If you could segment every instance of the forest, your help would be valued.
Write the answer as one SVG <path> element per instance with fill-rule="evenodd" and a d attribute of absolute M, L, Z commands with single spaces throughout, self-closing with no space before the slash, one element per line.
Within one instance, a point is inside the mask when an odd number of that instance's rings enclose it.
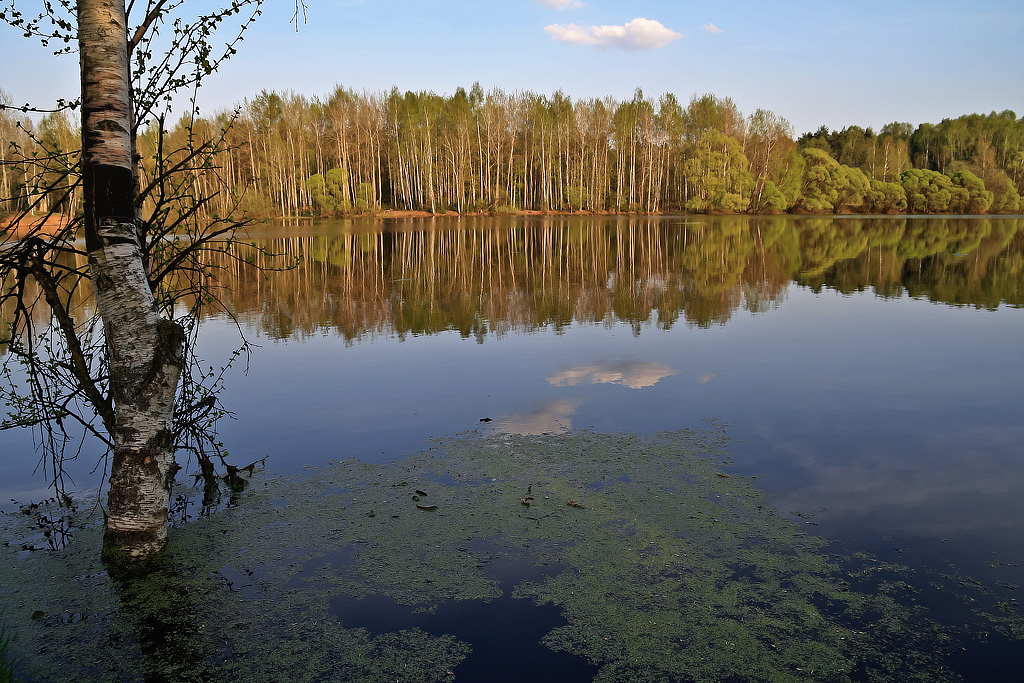
<path fill-rule="evenodd" d="M 262 218 L 372 214 L 388 210 L 467 214 L 562 213 L 751 213 L 989 214 L 1019 212 L 1024 188 L 1024 120 L 1011 111 L 966 115 L 932 124 L 890 123 L 877 130 L 852 126 L 834 132 L 824 127 L 796 138 L 786 118 L 761 108 L 746 117 L 729 97 L 694 95 L 685 106 L 671 93 L 654 100 L 637 90 L 632 99 L 572 99 L 559 91 L 550 96 L 493 89 L 486 92 L 477 84 L 446 97 L 428 92 L 359 92 L 339 86 L 326 98 L 262 91 L 230 112 L 150 122 L 138 142 L 144 185 L 157 174 L 154 159 L 183 160 L 194 197 L 209 197 L 197 209 L 208 217 L 234 215 Z M 0 89 L 0 215 L 20 212 L 76 214 L 82 202 L 75 169 L 80 136 L 74 112 L 54 111 L 34 122 L 10 104 L 12 99 Z"/>

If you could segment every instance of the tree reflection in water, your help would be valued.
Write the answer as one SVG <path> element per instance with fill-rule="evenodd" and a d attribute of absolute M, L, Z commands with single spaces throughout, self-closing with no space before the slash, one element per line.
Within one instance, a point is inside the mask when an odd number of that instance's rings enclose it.
<path fill-rule="evenodd" d="M 1024 305 L 1024 219 L 995 217 L 613 217 L 557 217 L 426 219 L 379 222 L 336 221 L 302 225 L 270 225 L 250 238 L 268 249 L 255 269 L 227 254 L 213 258 L 211 272 L 221 296 L 233 312 L 274 338 L 303 337 L 331 328 L 350 340 L 381 335 L 406 336 L 456 330 L 466 337 L 550 328 L 560 330 L 573 322 L 607 324 L 626 321 L 637 332 L 648 325 L 667 330 L 680 322 L 701 328 L 726 323 L 738 309 L 762 312 L 781 303 L 791 282 L 846 293 L 871 289 L 882 297 L 915 296 L 950 304 L 991 308 Z M 89 310 L 88 291 L 73 294 Z M 0 324 L 9 320 L 11 311 L 0 309 Z M 37 314 L 47 315 L 40 301 Z"/>
<path fill-rule="evenodd" d="M 299 258 L 297 268 L 267 275 L 225 260 L 224 295 L 238 314 L 274 338 L 301 337 L 332 328 L 351 340 L 380 335 L 408 336 L 456 330 L 466 337 L 550 328 L 559 330 L 572 323 L 607 324 L 626 322 L 637 332 L 647 325 L 667 330 L 680 322 L 701 328 L 726 323 L 737 310 L 764 311 L 781 303 L 791 282 L 846 293 L 871 289 L 885 298 L 908 294 L 946 303 L 988 307 L 1024 305 L 1024 242 L 1020 218 L 794 217 L 627 218 L 563 217 L 555 218 L 424 220 L 381 224 L 342 222 L 279 229 L 288 236 L 274 236 L 273 228 L 255 237 L 272 252 Z"/>

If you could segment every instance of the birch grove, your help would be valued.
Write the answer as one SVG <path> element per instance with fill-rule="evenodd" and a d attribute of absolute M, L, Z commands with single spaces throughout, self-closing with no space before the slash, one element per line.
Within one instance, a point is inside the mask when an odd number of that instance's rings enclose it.
<path fill-rule="evenodd" d="M 786 200 L 780 190 L 793 164 L 786 157 L 808 147 L 826 148 L 830 156 L 879 183 L 899 183 L 900 174 L 914 167 L 946 173 L 970 169 L 1008 202 L 992 204 L 1005 211 L 1024 184 L 1024 122 L 1009 113 L 944 121 L 938 128 L 954 132 L 928 135 L 929 125 L 889 124 L 878 133 L 856 127 L 794 138 L 791 124 L 778 114 L 760 108 L 746 118 L 729 98 L 701 95 L 684 104 L 670 93 L 654 100 L 638 90 L 631 99 L 573 99 L 560 91 L 547 95 L 494 88 L 486 92 L 477 84 L 447 96 L 426 92 L 359 92 L 339 85 L 325 98 L 264 91 L 245 101 L 218 166 L 227 170 L 218 197 L 225 206 L 235 199 L 255 217 L 292 217 L 331 214 L 311 198 L 309 179 L 337 168 L 345 172 L 346 213 L 374 212 L 386 208 L 443 213 L 580 212 L 767 212 L 800 209 L 796 196 Z M 711 168 L 701 161 L 711 132 L 731 150 L 728 167 Z M 726 201 L 708 204 L 701 189 L 725 175 L 733 176 Z M 183 119 L 168 135 L 182 137 L 197 122 Z"/>

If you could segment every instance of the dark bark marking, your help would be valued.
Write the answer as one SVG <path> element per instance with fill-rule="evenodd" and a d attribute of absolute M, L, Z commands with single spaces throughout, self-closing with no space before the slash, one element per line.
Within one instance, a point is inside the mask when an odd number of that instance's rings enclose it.
<path fill-rule="evenodd" d="M 109 165 L 83 163 L 83 182 L 84 204 L 87 208 L 86 221 L 86 231 L 87 249 L 92 252 L 105 244 L 100 235 L 100 226 L 112 221 L 135 225 L 134 190 L 134 177 L 131 168 Z"/>
<path fill-rule="evenodd" d="M 94 124 L 94 129 L 98 130 L 120 132 L 125 133 L 129 132 L 115 120 L 107 119 L 106 120 L 102 120 Z"/>

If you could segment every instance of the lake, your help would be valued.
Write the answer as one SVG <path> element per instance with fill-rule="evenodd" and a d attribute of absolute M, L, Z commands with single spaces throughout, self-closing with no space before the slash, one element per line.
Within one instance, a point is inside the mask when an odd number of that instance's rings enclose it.
<path fill-rule="evenodd" d="M 86 546 L 74 551 L 92 595 L 67 590 L 77 608 L 35 594 L 14 578 L 0 601 L 27 654 L 27 665 L 46 671 L 33 638 L 57 642 L 89 672 L 162 670 L 169 652 L 193 652 L 204 680 L 309 676 L 314 680 L 707 680 L 1018 680 L 1024 517 L 1024 217 L 862 217 L 535 216 L 496 218 L 355 220 L 259 226 L 247 238 L 267 250 L 264 267 L 295 266 L 261 272 L 224 259 L 222 300 L 232 316 L 212 312 L 203 322 L 200 353 L 218 368 L 244 336 L 255 345 L 249 359 L 228 370 L 223 402 L 237 417 L 220 425 L 220 437 L 238 467 L 268 457 L 237 504 L 173 530 L 169 576 L 203 572 L 217 581 L 179 593 L 204 596 L 175 610 L 249 635 L 249 643 L 220 633 L 179 639 L 174 622 L 148 631 L 129 615 L 142 597 L 112 587 Z M 23 503 L 47 496 L 29 434 L 0 432 L 2 494 Z M 131 654 L 122 664 L 82 664 L 77 658 L 95 638 Z M 103 478 L 88 445 L 68 469 L 80 488 L 96 487 Z M 13 561 L 61 572 L 51 553 L 14 553 Z M 283 653 L 280 662 L 257 664 L 264 630 Z M 325 664 L 317 641 L 363 658 Z"/>

